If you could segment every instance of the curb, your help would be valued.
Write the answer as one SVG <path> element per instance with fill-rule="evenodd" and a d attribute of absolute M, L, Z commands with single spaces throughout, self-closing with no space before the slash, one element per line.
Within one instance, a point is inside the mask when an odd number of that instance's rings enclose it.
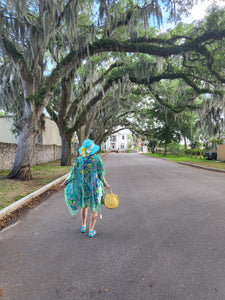
<path fill-rule="evenodd" d="M 201 166 L 188 163 L 180 162 L 177 163 L 189 166 L 203 169 L 216 172 L 220 172 L 225 173 L 225 170 L 212 168 Z"/>
<path fill-rule="evenodd" d="M 42 194 L 49 189 L 62 181 L 67 177 L 69 173 L 65 175 L 48 184 L 36 191 L 24 197 L 1 210 L 0 211 L 0 219 L 11 213 L 23 205 L 26 204 L 33 199 L 38 196 Z"/>
<path fill-rule="evenodd" d="M 189 166 L 202 169 L 210 171 L 225 173 L 225 170 L 221 169 L 218 169 L 206 167 L 202 166 L 189 163 L 182 162 L 178 162 L 171 160 L 167 158 L 158 157 L 154 156 L 148 156 L 150 157 L 163 160 L 170 161 L 174 163 L 181 164 L 188 166 Z"/>

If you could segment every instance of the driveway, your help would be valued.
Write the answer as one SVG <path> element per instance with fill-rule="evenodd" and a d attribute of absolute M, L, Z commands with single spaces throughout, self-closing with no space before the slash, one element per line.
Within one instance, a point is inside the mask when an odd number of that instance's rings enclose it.
<path fill-rule="evenodd" d="M 103 159 L 106 169 L 106 179 L 111 184 L 113 191 L 119 195 L 120 205 L 114 210 L 108 210 L 102 206 L 103 219 L 98 219 L 96 227 L 98 235 L 91 239 L 85 234 L 80 234 L 80 214 L 72 217 L 66 208 L 63 197 L 63 191 L 59 192 L 29 211 L 14 224 L 0 232 L 0 296 L 3 300 L 51 300 L 60 299 L 128 300 L 225 300 L 225 174 L 195 168 L 137 154 L 109 154 Z"/>

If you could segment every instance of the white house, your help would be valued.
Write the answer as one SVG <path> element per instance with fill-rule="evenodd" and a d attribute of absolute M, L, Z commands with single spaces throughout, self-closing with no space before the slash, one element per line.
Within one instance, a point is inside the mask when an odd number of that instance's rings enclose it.
<path fill-rule="evenodd" d="M 61 146 L 61 139 L 58 127 L 57 127 L 56 123 L 49 118 L 45 116 L 45 129 L 42 133 L 38 138 L 38 143 L 42 144 L 43 145 L 53 145 Z M 6 117 L 4 116 L 0 116 L 0 142 L 2 143 L 6 143 L 17 144 L 18 142 L 18 138 L 19 137 L 14 134 L 13 135 L 12 129 L 14 128 L 13 123 L 13 118 L 10 116 Z"/>
<path fill-rule="evenodd" d="M 102 143 L 101 148 L 102 150 L 111 151 L 117 151 L 121 152 L 122 151 L 126 151 L 128 147 L 129 143 L 133 142 L 132 141 L 132 135 L 130 130 L 121 128 L 121 130 L 113 134 L 109 137 L 108 137 L 107 141 Z"/>
<path fill-rule="evenodd" d="M 13 127 L 13 118 L 10 116 L 0 116 L 0 142 L 5 143 L 17 144 L 18 140 L 18 137 L 17 137 L 13 134 L 11 130 Z"/>
<path fill-rule="evenodd" d="M 45 129 L 39 136 L 35 147 L 34 152 L 33 164 L 35 165 L 60 159 L 61 155 L 61 140 L 58 128 L 55 122 L 46 117 L 45 120 Z M 13 118 L 10 116 L 6 117 L 4 116 L 0 116 L 0 170 L 10 170 L 13 166 L 14 161 L 16 153 L 17 146 L 18 140 L 18 136 L 13 135 L 12 129 L 14 128 L 13 123 Z"/>

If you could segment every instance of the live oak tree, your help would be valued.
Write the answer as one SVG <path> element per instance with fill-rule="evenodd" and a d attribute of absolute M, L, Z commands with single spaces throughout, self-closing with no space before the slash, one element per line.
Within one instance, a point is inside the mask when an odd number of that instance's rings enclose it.
<path fill-rule="evenodd" d="M 70 72 L 68 76 L 61 79 L 60 86 L 55 93 L 54 97 L 49 102 L 46 108 L 48 112 L 59 128 L 62 140 L 62 146 L 61 165 L 70 165 L 71 149 L 70 149 L 72 137 L 75 131 L 78 135 L 80 141 L 89 137 L 90 133 L 97 111 L 97 107 L 102 105 L 98 103 L 107 95 L 108 91 L 109 90 L 114 88 L 115 82 L 111 80 L 107 76 L 113 68 L 118 66 L 120 63 L 115 63 L 106 68 L 101 71 L 92 72 L 84 65 L 78 69 L 78 75 L 75 79 L 80 78 L 76 84 L 74 81 L 74 72 Z M 92 69 L 95 69 L 104 58 L 97 57 L 97 59 L 94 59 Z M 86 126 L 83 136 L 81 136 L 80 131 L 83 126 Z M 92 82 L 91 86 L 87 84 L 92 76 Z M 94 76 L 95 80 L 93 80 Z"/>
<path fill-rule="evenodd" d="M 129 79 L 137 84 L 150 85 L 154 82 L 159 82 L 163 79 L 172 80 L 180 78 L 184 81 L 199 94 L 204 93 L 216 94 L 222 97 L 220 85 L 224 82 L 223 65 L 214 53 L 222 55 L 225 32 L 223 25 L 225 20 L 222 14 L 217 20 L 217 26 L 211 26 L 207 25 L 185 33 L 161 37 L 158 35 L 152 36 L 148 29 L 149 16 L 154 13 L 160 21 L 160 5 L 156 2 L 137 6 L 135 1 L 121 1 L 117 4 L 113 1 L 101 1 L 99 21 L 94 15 L 92 25 L 89 16 L 95 13 L 96 9 L 92 10 L 89 1 L 48 1 L 42 0 L 30 2 L 14 0 L 16 1 L 7 1 L 7 8 L 2 9 L 1 16 L 1 47 L 15 65 L 20 75 L 23 87 L 24 99 L 24 114 L 17 124 L 20 134 L 16 157 L 13 169 L 9 177 L 28 179 L 32 177 L 32 155 L 38 127 L 38 120 L 53 95 L 57 85 L 61 79 L 80 66 L 83 59 L 105 52 L 115 52 L 143 53 L 156 57 L 155 62 L 161 57 L 162 63 L 154 71 L 154 65 L 146 66 L 146 73 L 139 76 L 134 73 L 129 73 Z M 49 76 L 45 79 L 43 75 L 46 62 L 45 58 L 47 50 L 60 44 L 66 45 L 70 43 L 70 52 L 61 59 Z M 81 14 L 83 18 L 79 18 L 77 14 L 82 13 L 83 6 L 87 11 L 89 7 L 90 14 Z M 170 108 L 181 110 L 185 105 L 177 107 L 173 103 Z M 64 34 L 63 39 L 59 41 L 59 32 Z M 93 34 L 82 34 L 88 30 Z M 80 118 L 80 125 L 84 119 Z M 209 31 L 204 31 L 207 26 Z"/>
<path fill-rule="evenodd" d="M 22 115 L 24 109 L 23 92 L 22 86 L 20 78 L 17 73 L 17 71 L 13 64 L 7 57 L 3 56 L 1 61 L 0 64 L 0 75 L 1 73 L 0 80 L 0 107 L 5 113 L 9 113 L 14 115 L 15 120 L 19 119 Z M 22 99 L 19 102 L 18 99 Z"/>
<path fill-rule="evenodd" d="M 164 148 L 164 156 L 167 152 L 167 146 L 172 142 L 180 142 L 182 137 L 192 140 L 192 126 L 194 127 L 196 118 L 194 119 L 189 111 L 182 112 L 182 115 L 178 115 L 170 109 L 163 106 L 158 102 L 156 100 L 152 100 L 148 107 L 144 108 L 140 111 L 140 115 L 139 124 L 144 129 L 141 136 L 144 136 L 149 143 L 149 146 L 154 148 L 158 145 Z"/>
<path fill-rule="evenodd" d="M 107 137 L 111 135 L 119 130 L 118 128 L 129 128 L 131 121 L 130 121 L 138 110 L 137 105 L 141 100 L 141 98 L 135 94 L 135 86 L 129 81 L 129 77 L 127 76 L 122 78 L 117 85 L 117 88 L 115 89 L 105 97 L 103 99 L 99 104 L 98 109 L 96 109 L 96 113 L 95 118 L 90 131 L 90 137 L 95 140 L 97 144 L 100 144 L 107 139 Z"/>
<path fill-rule="evenodd" d="M 11 178 L 28 179 L 32 179 L 32 163 L 34 147 L 38 131 L 38 121 L 42 114 L 44 109 L 52 95 L 56 86 L 50 82 L 45 82 L 44 77 L 44 73 L 46 66 L 46 62 L 45 57 L 50 41 L 54 40 L 56 33 L 62 26 L 66 29 L 71 30 L 76 29 L 77 11 L 77 1 L 47 1 L 43 0 L 37 1 L 16 1 L 6 1 L 2 4 L 0 16 L 1 28 L 1 34 L 0 39 L 1 47 L 6 55 L 10 58 L 16 68 L 22 82 L 24 103 L 24 111 L 22 117 L 17 121 L 16 126 L 20 132 L 17 150 L 14 165 L 12 170 L 8 177 Z"/>
<path fill-rule="evenodd" d="M 213 106 L 212 103 L 212 99 L 208 96 L 202 103 L 202 108 L 198 111 L 199 115 L 198 121 L 196 125 L 199 131 L 201 131 L 204 138 L 205 139 L 210 137 L 214 137 L 218 135 L 219 140 L 222 134 L 223 136 L 224 126 L 224 107 L 223 102 L 222 104 L 220 100 L 217 104 L 214 100 L 215 104 Z"/>
<path fill-rule="evenodd" d="M 100 20 L 105 20 L 105 24 L 98 21 L 98 16 L 95 15 L 96 9 L 93 5 L 98 5 L 99 1 L 93 1 L 61 0 L 57 1 L 51 0 L 22 1 L 18 0 L 7 0 L 1 3 L 0 21 L 1 25 L 1 33 L 0 38 L 1 48 L 14 64 L 20 76 L 23 88 L 24 106 L 24 111 L 21 119 L 17 122 L 16 126 L 20 132 L 18 145 L 14 165 L 12 171 L 8 176 L 9 178 L 32 179 L 32 165 L 33 151 L 38 129 L 38 120 L 52 95 L 59 80 L 79 64 L 81 59 L 88 55 L 88 50 L 87 43 L 91 43 L 96 39 L 96 35 L 101 34 L 106 36 L 115 28 L 119 26 L 130 24 L 130 29 L 135 29 L 134 20 L 142 18 L 141 14 L 145 11 L 145 16 L 158 13 L 159 9 L 157 5 L 151 7 L 148 5 L 143 8 L 139 7 L 132 8 L 133 4 L 127 6 L 127 1 L 121 1 L 119 4 L 115 5 L 114 1 L 100 2 Z M 43 76 L 46 65 L 46 53 L 49 48 L 57 46 L 61 41 L 65 45 L 69 44 L 73 47 L 73 51 L 64 59 L 60 62 L 47 81 Z M 87 35 L 83 38 L 83 32 L 89 31 L 94 28 L 100 28 L 100 32 L 92 31 L 92 36 L 87 39 Z M 64 38 L 60 41 L 58 32 L 65 33 Z M 116 18 L 123 10 L 126 17 Z M 91 25 L 89 19 L 88 14 L 94 18 Z M 126 15 L 126 6 L 128 12 Z M 74 53 L 76 57 L 74 61 Z"/>

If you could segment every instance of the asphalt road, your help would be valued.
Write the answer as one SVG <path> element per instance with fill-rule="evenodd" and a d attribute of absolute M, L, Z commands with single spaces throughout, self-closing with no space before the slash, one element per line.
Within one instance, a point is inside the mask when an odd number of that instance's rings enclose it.
<path fill-rule="evenodd" d="M 64 203 L 63 192 L 59 192 L 29 211 L 14 224 L 0 232 L 0 294 L 4 300 L 70 299 L 79 300 L 87 299 L 102 300 L 225 300 L 225 174 L 208 171 L 136 154 L 109 154 L 104 159 L 107 174 L 106 178 L 111 185 L 114 192 L 119 195 L 120 205 L 115 211 L 102 208 L 103 219 L 97 222 L 98 235 L 91 239 L 85 234 L 80 234 L 80 215 L 71 216 Z"/>

